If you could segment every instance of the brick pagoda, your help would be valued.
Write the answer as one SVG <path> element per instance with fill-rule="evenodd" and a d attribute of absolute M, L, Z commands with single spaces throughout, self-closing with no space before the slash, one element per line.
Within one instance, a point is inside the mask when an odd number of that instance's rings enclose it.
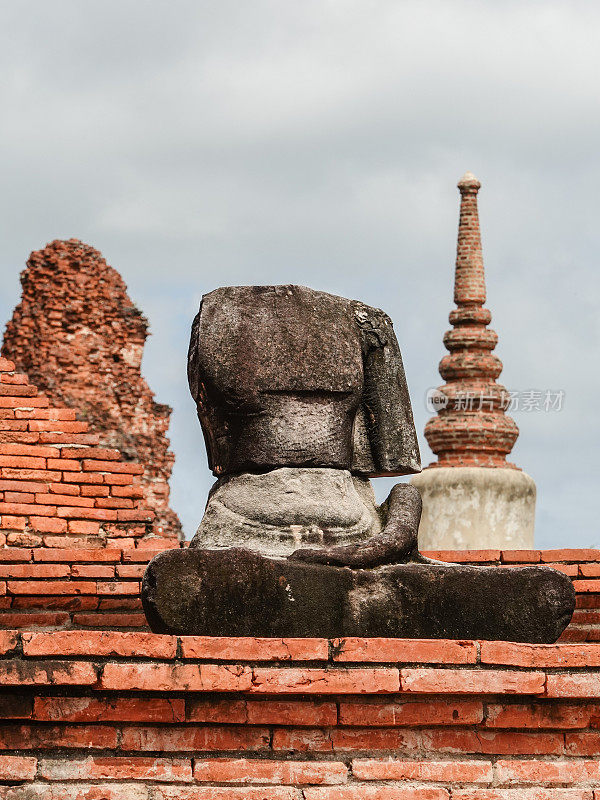
<path fill-rule="evenodd" d="M 458 183 L 461 197 L 454 290 L 455 308 L 448 317 L 453 328 L 444 335 L 444 343 L 449 352 L 440 362 L 439 371 L 446 383 L 437 390 L 438 412 L 425 426 L 425 437 L 438 460 L 412 479 L 423 495 L 424 509 L 420 532 L 420 547 L 429 548 L 532 547 L 535 509 L 535 482 L 506 460 L 518 437 L 518 426 L 505 412 L 509 402 L 509 393 L 496 381 L 502 370 L 502 362 L 493 352 L 498 340 L 497 334 L 487 327 L 491 321 L 491 312 L 485 307 L 486 291 L 477 199 L 481 183 L 468 171 Z"/>

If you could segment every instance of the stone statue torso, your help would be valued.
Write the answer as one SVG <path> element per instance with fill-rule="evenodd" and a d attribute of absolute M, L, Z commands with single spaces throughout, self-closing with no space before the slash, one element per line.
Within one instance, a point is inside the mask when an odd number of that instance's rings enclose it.
<path fill-rule="evenodd" d="M 210 466 L 217 476 L 280 467 L 330 467 L 367 475 L 398 475 L 420 470 L 417 444 L 399 349 L 389 319 L 380 311 L 363 304 L 299 286 L 222 287 L 205 296 L 193 326 L 188 369 L 191 390 L 196 403 L 207 446 Z"/>
<path fill-rule="evenodd" d="M 192 547 L 242 547 L 281 557 L 304 545 L 343 545 L 357 543 L 382 530 L 369 475 L 406 473 L 419 470 L 417 445 L 399 349 L 389 318 L 376 308 L 299 286 L 222 287 L 205 296 L 192 330 L 188 369 L 191 388 L 206 441 L 210 466 L 217 478 Z"/>

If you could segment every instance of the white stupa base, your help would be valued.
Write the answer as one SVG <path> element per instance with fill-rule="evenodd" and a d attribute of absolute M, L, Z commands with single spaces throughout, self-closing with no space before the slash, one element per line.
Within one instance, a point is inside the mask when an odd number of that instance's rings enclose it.
<path fill-rule="evenodd" d="M 423 500 L 423 511 L 419 531 L 419 549 L 424 550 L 513 549 L 532 549 L 534 544 L 536 485 L 530 476 L 519 470 L 508 468 L 459 467 L 441 468 L 435 467 L 411 477 L 410 482 L 418 488 Z"/>

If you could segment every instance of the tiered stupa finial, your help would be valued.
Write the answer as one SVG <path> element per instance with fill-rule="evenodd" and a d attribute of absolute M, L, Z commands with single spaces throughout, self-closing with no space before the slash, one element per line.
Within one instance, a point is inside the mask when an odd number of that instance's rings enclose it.
<path fill-rule="evenodd" d="M 448 398 L 445 407 L 439 409 L 437 416 L 429 420 L 425 428 L 425 437 L 439 460 L 429 466 L 435 467 L 514 467 L 505 461 L 518 436 L 518 426 L 505 412 L 509 400 L 507 391 L 496 382 L 502 370 L 502 362 L 491 352 L 497 344 L 497 334 L 486 326 L 491 322 L 491 312 L 483 307 L 486 297 L 485 280 L 477 202 L 477 195 L 481 185 L 473 173 L 467 172 L 458 182 L 461 198 L 454 290 L 454 300 L 457 306 L 448 316 L 453 328 L 445 333 L 444 343 L 449 352 L 440 362 L 439 371 L 446 383 L 438 389 Z"/>

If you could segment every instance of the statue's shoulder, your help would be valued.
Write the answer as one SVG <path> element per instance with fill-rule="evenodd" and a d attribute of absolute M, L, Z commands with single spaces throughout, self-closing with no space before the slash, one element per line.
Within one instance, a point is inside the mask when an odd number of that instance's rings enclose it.
<path fill-rule="evenodd" d="M 333 312 L 337 314 L 346 314 L 361 327 L 392 327 L 392 321 L 388 314 L 378 307 L 371 306 L 359 300 L 352 299 L 297 284 L 285 284 L 281 285 L 247 285 L 219 287 L 203 296 L 200 311 L 206 314 L 216 308 L 222 312 L 227 309 L 245 310 L 249 312 L 271 308 L 275 311 L 278 306 L 296 307 L 312 316 L 320 314 L 323 319 Z"/>

